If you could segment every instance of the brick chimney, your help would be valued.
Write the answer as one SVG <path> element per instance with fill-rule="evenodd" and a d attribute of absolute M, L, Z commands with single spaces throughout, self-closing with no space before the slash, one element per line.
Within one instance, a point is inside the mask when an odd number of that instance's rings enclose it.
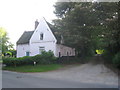
<path fill-rule="evenodd" d="M 35 30 L 37 28 L 38 24 L 39 24 L 38 19 L 36 19 L 35 24 Z"/>

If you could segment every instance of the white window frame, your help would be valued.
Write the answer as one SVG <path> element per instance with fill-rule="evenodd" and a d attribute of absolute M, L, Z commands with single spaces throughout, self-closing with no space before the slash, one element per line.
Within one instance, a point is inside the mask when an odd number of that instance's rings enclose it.
<path fill-rule="evenodd" d="M 39 53 L 40 55 L 42 51 L 45 51 L 45 47 L 44 46 L 40 46 L 39 49 Z"/>

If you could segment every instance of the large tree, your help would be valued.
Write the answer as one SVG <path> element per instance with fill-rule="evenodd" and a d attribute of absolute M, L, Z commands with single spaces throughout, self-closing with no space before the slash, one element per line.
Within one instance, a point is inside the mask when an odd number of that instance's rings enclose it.
<path fill-rule="evenodd" d="M 100 3 L 95 2 L 93 3 L 89 2 L 85 3 L 77 2 L 58 2 L 53 6 L 55 6 L 55 10 L 54 12 L 58 18 L 58 20 L 55 20 L 53 21 L 55 26 L 58 30 L 64 37 L 66 44 L 76 48 L 76 49 L 82 56 L 89 55 L 93 53 L 94 53 L 95 49 L 103 48 L 103 47 L 108 44 L 105 42 L 104 44 L 105 38 L 109 35 L 106 33 L 112 32 L 110 31 L 114 29 L 109 29 L 110 21 L 112 22 L 113 21 L 117 18 L 118 12 L 118 3 L 109 2 L 109 3 Z M 111 33 L 110 35 L 112 35 Z"/>

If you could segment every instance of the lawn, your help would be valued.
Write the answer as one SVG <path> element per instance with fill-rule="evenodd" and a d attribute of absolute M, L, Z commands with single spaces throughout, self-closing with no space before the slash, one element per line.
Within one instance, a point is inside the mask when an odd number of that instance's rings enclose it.
<path fill-rule="evenodd" d="M 3 70 L 6 70 L 20 72 L 44 72 L 58 69 L 62 67 L 62 65 L 56 64 L 51 64 L 49 65 L 38 65 L 34 66 L 30 65 L 20 66 L 15 67 L 11 66 L 7 67 L 3 67 Z"/>
<path fill-rule="evenodd" d="M 4 61 L 0 60 L 0 64 L 1 63 Z"/>

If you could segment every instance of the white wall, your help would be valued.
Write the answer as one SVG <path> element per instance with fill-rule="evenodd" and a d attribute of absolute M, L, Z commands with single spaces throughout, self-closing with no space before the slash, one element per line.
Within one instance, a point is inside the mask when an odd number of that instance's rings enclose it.
<path fill-rule="evenodd" d="M 56 44 L 56 55 L 58 58 L 59 54 L 60 51 L 61 55 L 62 56 L 67 56 L 67 52 L 68 52 L 68 56 L 75 56 L 75 49 L 70 47 L 64 46 L 65 45 Z"/>
<path fill-rule="evenodd" d="M 22 45 L 17 45 L 17 57 L 21 57 L 26 56 L 26 52 L 30 51 L 30 49 L 29 44 L 20 44 Z"/>
<path fill-rule="evenodd" d="M 30 55 L 33 56 L 39 54 L 39 47 L 45 47 L 45 51 L 49 51 L 49 50 L 53 51 L 53 52 L 55 56 L 55 51 L 56 49 L 55 44 L 57 41 L 55 37 L 49 27 L 46 23 L 45 19 L 43 18 L 41 18 L 39 22 L 39 24 L 35 31 L 34 32 L 30 40 Z M 43 40 L 40 40 L 40 34 L 43 33 Z"/>
<path fill-rule="evenodd" d="M 30 44 L 30 55 L 32 56 L 36 55 L 40 53 L 39 51 L 39 47 L 45 47 L 45 51 L 49 51 L 49 50 L 53 51 L 53 52 L 55 56 L 55 50 L 56 46 L 55 48 L 55 42 L 43 42 L 39 43 L 34 43 Z"/>
<path fill-rule="evenodd" d="M 33 43 L 40 43 L 50 41 L 48 42 L 52 41 L 50 42 L 56 42 L 56 38 L 55 37 L 46 23 L 47 22 L 43 19 L 45 18 L 41 18 L 39 22 L 39 24 L 35 31 L 34 32 L 30 40 L 31 45 Z M 40 40 L 40 33 L 43 33 L 43 40 Z"/>

